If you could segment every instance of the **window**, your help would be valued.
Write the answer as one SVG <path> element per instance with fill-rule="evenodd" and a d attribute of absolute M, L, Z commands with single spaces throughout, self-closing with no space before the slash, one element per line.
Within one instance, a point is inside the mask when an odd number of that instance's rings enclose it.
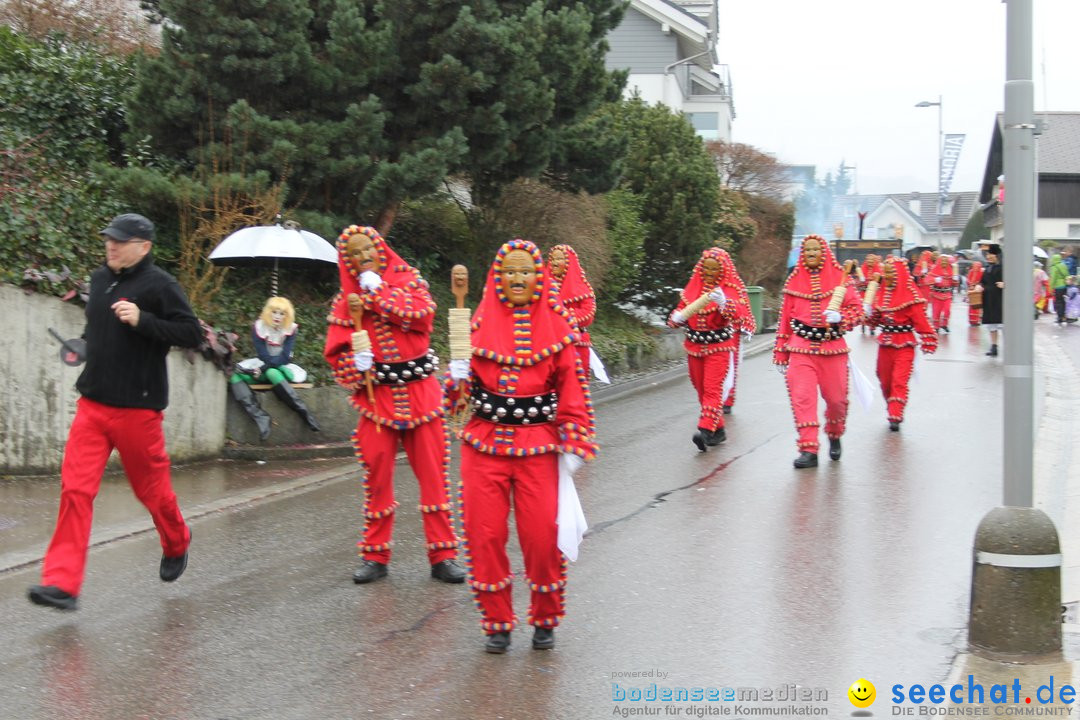
<path fill-rule="evenodd" d="M 1069 223 L 1067 231 L 1067 237 L 1071 239 L 1080 239 L 1080 224 L 1074 223 Z"/>
<path fill-rule="evenodd" d="M 686 116 L 695 130 L 697 135 L 707 141 L 720 139 L 719 132 L 719 117 L 717 113 L 701 112 L 697 113 L 686 113 Z"/>

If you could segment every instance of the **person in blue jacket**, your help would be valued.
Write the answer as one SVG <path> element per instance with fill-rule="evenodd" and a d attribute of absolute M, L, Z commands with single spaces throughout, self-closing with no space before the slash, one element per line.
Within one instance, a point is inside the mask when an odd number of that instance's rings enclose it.
<path fill-rule="evenodd" d="M 311 430 L 318 431 L 321 427 L 289 382 L 303 382 L 306 378 L 306 371 L 292 362 L 292 353 L 298 329 L 294 321 L 295 313 L 292 303 L 284 297 L 271 297 L 266 303 L 252 330 L 252 341 L 257 357 L 240 361 L 229 381 L 231 394 L 257 425 L 261 440 L 266 440 L 270 433 L 271 417 L 259 404 L 249 384 L 257 382 L 270 383 L 275 396 L 302 418 Z"/>

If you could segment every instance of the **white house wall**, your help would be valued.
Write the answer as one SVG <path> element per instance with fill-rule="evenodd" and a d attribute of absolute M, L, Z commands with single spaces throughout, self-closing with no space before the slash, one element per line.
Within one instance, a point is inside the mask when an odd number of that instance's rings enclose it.
<path fill-rule="evenodd" d="M 1069 225 L 1080 225 L 1080 218 L 1049 218 L 1045 219 L 1037 219 L 1035 227 L 1035 236 L 1036 242 L 1044 240 L 1051 240 L 1059 243 L 1064 242 L 1070 244 L 1080 244 L 1080 237 L 1069 237 Z"/>
<path fill-rule="evenodd" d="M 605 66 L 608 70 L 629 69 L 631 75 L 642 74 L 653 74 L 662 75 L 664 68 L 679 59 L 677 40 L 675 32 L 661 33 L 657 22 L 634 9 L 629 8 L 620 24 L 608 34 L 609 50 L 605 59 Z"/>

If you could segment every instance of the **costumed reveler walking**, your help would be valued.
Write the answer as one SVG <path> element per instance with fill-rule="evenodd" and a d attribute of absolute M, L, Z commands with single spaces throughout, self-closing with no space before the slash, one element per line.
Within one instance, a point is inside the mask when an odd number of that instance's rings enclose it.
<path fill-rule="evenodd" d="M 968 314 L 969 324 L 972 328 L 981 325 L 982 313 L 983 293 L 981 287 L 981 283 L 983 275 L 983 264 L 979 261 L 973 261 L 966 276 L 968 291 Z"/>
<path fill-rule="evenodd" d="M 292 362 L 292 352 L 298 332 L 298 325 L 294 322 L 295 311 L 291 302 L 285 297 L 272 297 L 267 300 L 259 317 L 253 325 L 252 341 L 257 357 L 240 361 L 229 380 L 231 394 L 254 422 L 259 431 L 261 440 L 267 440 L 271 429 L 271 417 L 260 405 L 250 385 L 259 382 L 267 382 L 280 401 L 300 416 L 312 431 L 320 431 L 320 425 L 290 383 L 303 382 L 307 379 L 307 371 Z"/>
<path fill-rule="evenodd" d="M 669 326 L 685 328 L 684 348 L 687 354 L 689 377 L 698 397 L 700 409 L 696 429 L 691 438 L 701 452 L 726 440 L 726 431 L 723 416 L 725 385 L 733 385 L 741 333 L 753 334 L 756 328 L 745 287 L 728 253 L 714 246 L 704 251 L 695 266 L 690 279 L 681 294 L 679 303 L 669 317 Z"/>
<path fill-rule="evenodd" d="M 829 441 L 829 458 L 839 460 L 842 450 L 840 437 L 844 434 L 848 405 L 848 348 L 843 335 L 860 323 L 863 316 L 862 303 L 850 281 L 836 261 L 826 241 L 818 235 L 809 235 L 804 240 L 796 267 L 787 280 L 782 291 L 783 298 L 774 350 L 774 362 L 785 375 L 798 436 L 799 455 L 793 463 L 796 468 L 817 467 L 819 445 L 818 394 L 825 400 L 825 431 Z"/>
<path fill-rule="evenodd" d="M 548 251 L 548 266 L 553 280 L 558 286 L 553 292 L 558 301 L 569 313 L 579 333 L 579 339 L 574 343 L 588 378 L 590 368 L 600 362 L 592 350 L 591 338 L 587 329 L 594 323 L 596 312 L 596 298 L 595 293 L 585 274 L 576 251 L 569 244 L 557 244 Z M 606 379 L 606 373 L 601 364 L 596 369 L 599 378 Z"/>
<path fill-rule="evenodd" d="M 959 285 L 959 278 L 955 275 L 953 261 L 950 255 L 940 254 L 925 279 L 929 294 L 929 299 L 931 310 L 931 323 L 935 330 L 945 333 L 949 332 L 949 325 L 954 288 Z"/>
<path fill-rule="evenodd" d="M 355 583 L 368 583 L 387 575 L 396 507 L 393 484 L 395 457 L 400 442 L 419 483 L 420 506 L 432 578 L 449 583 L 463 583 L 466 571 L 455 562 L 459 542 L 453 529 L 449 499 L 449 437 L 443 421 L 442 394 L 438 375 L 438 360 L 429 347 L 436 305 L 420 272 L 403 261 L 373 227 L 351 225 L 344 230 L 337 240 L 340 292 L 333 302 L 324 353 L 338 383 L 352 391 L 352 403 L 361 416 L 352 437 L 355 454 L 365 471 L 363 539 L 358 543 L 363 560 L 352 576 Z M 369 338 L 369 346 L 359 347 L 354 336 Z"/>
<path fill-rule="evenodd" d="M 594 421 L 585 372 L 575 347 L 577 333 L 568 314 L 554 300 L 540 251 L 529 241 L 517 239 L 501 245 L 487 277 L 483 296 L 472 320 L 472 360 L 451 360 L 447 391 L 447 406 L 470 401 L 473 414 L 462 431 L 461 486 L 465 557 L 470 574 L 468 581 L 479 609 L 488 653 L 505 653 L 518 620 L 512 605 L 512 577 L 507 552 L 509 509 L 513 506 L 531 600 L 526 622 L 534 626 L 533 649 L 554 647 L 554 629 L 564 615 L 567 561 L 576 558 L 578 536 L 565 544 L 561 517 L 568 499 L 563 490 L 581 464 L 595 456 Z"/>
<path fill-rule="evenodd" d="M 899 431 L 909 396 L 909 383 L 915 360 L 915 350 L 917 346 L 926 354 L 931 354 L 937 350 L 937 335 L 927 319 L 924 300 L 916 287 L 905 262 L 901 258 L 887 257 L 882 274 L 881 288 L 865 309 L 867 322 L 881 330 L 877 362 L 877 375 L 887 407 L 887 414 L 890 430 Z"/>

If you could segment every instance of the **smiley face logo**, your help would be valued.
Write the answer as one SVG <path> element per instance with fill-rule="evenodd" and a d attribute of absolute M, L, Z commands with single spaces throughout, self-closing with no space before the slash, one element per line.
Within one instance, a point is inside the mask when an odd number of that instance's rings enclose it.
<path fill-rule="evenodd" d="M 850 686 L 847 693 L 850 701 L 856 708 L 865 708 L 870 706 L 876 698 L 876 690 L 873 684 L 862 677 Z"/>

